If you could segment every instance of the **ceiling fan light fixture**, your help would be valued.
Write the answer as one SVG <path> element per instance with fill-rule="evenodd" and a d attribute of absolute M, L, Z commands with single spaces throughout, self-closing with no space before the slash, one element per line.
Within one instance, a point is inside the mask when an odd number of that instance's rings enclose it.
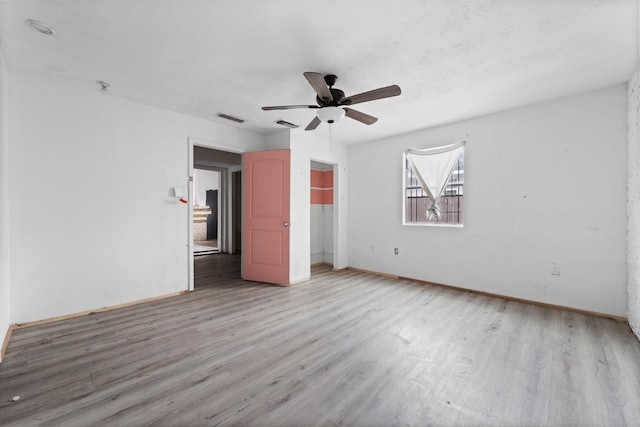
<path fill-rule="evenodd" d="M 329 107 L 324 107 L 318 110 L 317 116 L 322 122 L 329 123 L 333 123 L 340 120 L 344 117 L 346 113 L 344 109 L 340 107 L 328 106 Z"/>

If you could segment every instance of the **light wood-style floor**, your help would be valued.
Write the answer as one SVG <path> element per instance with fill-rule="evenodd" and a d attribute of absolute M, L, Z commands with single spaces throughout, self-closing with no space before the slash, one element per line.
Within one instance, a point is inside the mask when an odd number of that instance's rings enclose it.
<path fill-rule="evenodd" d="M 231 267 L 237 260 L 222 254 L 196 259 L 197 282 L 201 285 L 191 294 L 127 308 L 15 331 L 0 370 L 0 426 L 29 425 L 93 426 L 102 425 L 248 426 L 535 425 L 616 426 L 640 424 L 640 345 L 625 323 L 353 271 L 333 272 L 326 268 L 315 269 L 312 280 L 288 288 L 241 281 Z M 8 402 L 16 394 L 20 401 Z"/>

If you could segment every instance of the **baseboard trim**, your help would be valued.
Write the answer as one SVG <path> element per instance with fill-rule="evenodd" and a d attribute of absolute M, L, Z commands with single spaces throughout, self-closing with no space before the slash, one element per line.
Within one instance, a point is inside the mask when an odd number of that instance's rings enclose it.
<path fill-rule="evenodd" d="M 14 325 L 10 325 L 7 331 L 4 339 L 3 344 L 0 350 L 0 363 L 4 360 L 6 352 L 12 332 L 15 328 L 15 326 Z"/>
<path fill-rule="evenodd" d="M 289 285 L 295 285 L 297 284 L 306 282 L 310 280 L 312 278 L 308 277 L 306 278 L 300 279 L 293 281 L 290 282 Z"/>
<path fill-rule="evenodd" d="M 396 279 L 400 279 L 400 276 L 369 270 L 352 267 L 347 267 L 348 270 L 352 270 L 365 273 L 376 275 L 389 278 Z"/>
<path fill-rule="evenodd" d="M 381 276 L 389 278 L 401 279 L 434 286 L 465 292 L 502 299 L 559 310 L 564 310 L 586 315 L 609 319 L 622 322 L 628 322 L 627 317 L 593 311 L 567 306 L 559 305 L 520 298 L 482 291 L 481 291 L 433 282 L 416 279 L 408 277 L 392 275 L 390 274 L 356 268 L 348 267 L 349 269 L 362 272 Z"/>
<path fill-rule="evenodd" d="M 190 291 L 185 290 L 159 296 L 147 298 L 117 305 L 104 307 L 97 309 L 89 310 L 45 319 L 29 322 L 19 323 L 12 325 L 12 329 L 21 329 L 60 321 L 93 314 L 100 313 L 117 309 L 124 308 L 136 305 L 155 301 L 167 298 L 188 294 Z"/>
<path fill-rule="evenodd" d="M 333 267 L 333 264 L 329 262 L 325 262 L 324 261 L 320 262 L 311 264 L 311 267 L 323 266 L 324 265 L 328 266 Z"/>

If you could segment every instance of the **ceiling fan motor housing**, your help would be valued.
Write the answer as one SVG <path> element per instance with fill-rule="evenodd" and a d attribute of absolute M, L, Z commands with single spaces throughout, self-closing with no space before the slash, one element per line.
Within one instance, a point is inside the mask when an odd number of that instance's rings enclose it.
<path fill-rule="evenodd" d="M 325 84 L 326 82 L 327 86 L 332 87 L 336 82 L 338 78 L 336 75 L 332 74 L 328 74 L 324 76 Z"/>
<path fill-rule="evenodd" d="M 333 99 L 332 101 L 329 101 L 325 98 L 321 98 L 320 96 L 316 96 L 316 100 L 319 106 L 324 107 L 331 106 L 350 105 L 351 101 L 349 99 L 345 99 L 345 95 L 343 91 L 339 89 L 332 87 L 336 82 L 338 78 L 335 74 L 328 74 L 324 76 L 324 80 L 327 85 Z"/>
<path fill-rule="evenodd" d="M 316 95 L 316 100 L 319 106 L 323 107 L 330 106 L 348 105 L 349 103 L 343 101 L 346 101 L 344 92 L 342 90 L 334 88 L 329 88 L 333 100 L 328 102 L 324 99 Z"/>

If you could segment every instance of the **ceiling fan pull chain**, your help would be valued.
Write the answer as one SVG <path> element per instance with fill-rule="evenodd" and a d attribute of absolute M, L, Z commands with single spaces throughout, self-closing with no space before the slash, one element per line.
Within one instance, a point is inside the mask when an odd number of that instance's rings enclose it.
<path fill-rule="evenodd" d="M 333 125 L 331 124 L 329 124 L 330 141 L 330 154 L 332 151 L 332 129 Z"/>

